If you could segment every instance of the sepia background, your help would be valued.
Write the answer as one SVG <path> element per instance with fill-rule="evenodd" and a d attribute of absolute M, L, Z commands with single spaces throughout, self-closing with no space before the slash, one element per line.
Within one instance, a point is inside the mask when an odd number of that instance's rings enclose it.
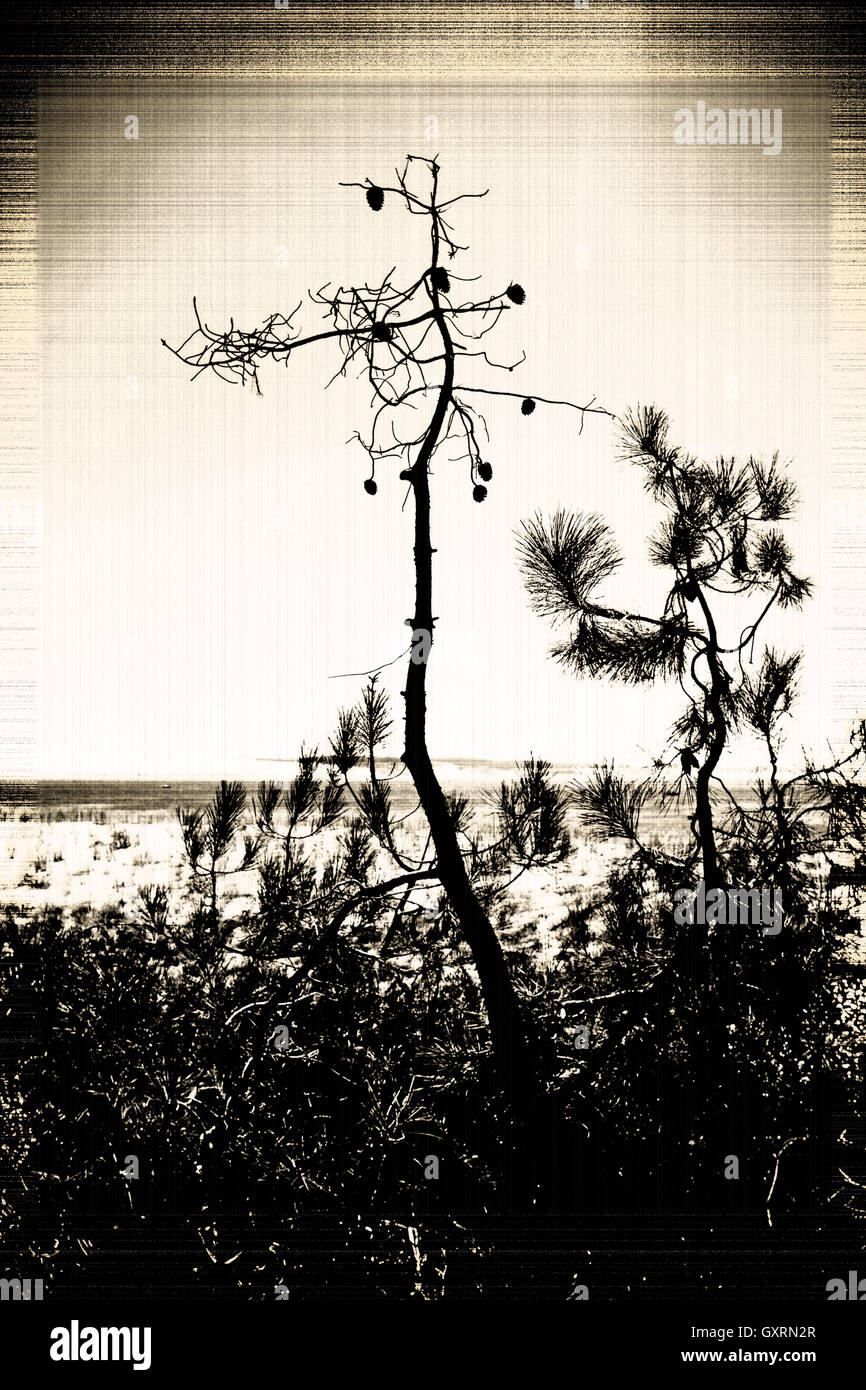
<path fill-rule="evenodd" d="M 21 255 L 9 264 L 6 344 L 18 377 L 9 379 L 4 506 L 5 634 L 4 775 L 18 777 L 255 777 L 329 734 L 337 707 L 353 698 L 358 682 L 334 677 L 389 662 L 404 647 L 411 596 L 409 512 L 393 465 L 382 465 L 376 499 L 362 492 L 366 457 L 348 438 L 370 418 L 364 389 L 339 381 L 323 390 L 337 364 L 327 343 L 262 374 L 262 395 L 191 374 L 162 348 L 190 332 L 193 294 L 210 324 L 251 326 L 324 284 L 379 278 L 392 264 L 413 277 L 427 254 L 413 221 L 392 203 L 376 218 L 341 180 L 384 178 L 409 152 L 439 156 L 449 192 L 491 190 L 457 207 L 457 239 L 470 247 L 453 267 L 493 290 L 517 278 L 528 300 L 489 340 L 497 361 L 528 360 L 509 378 L 467 365 L 463 380 L 623 408 L 652 401 L 670 412 L 675 440 L 699 454 L 779 454 L 791 462 L 803 503 L 791 535 L 800 570 L 814 577 L 817 595 L 802 614 L 775 619 L 768 636 L 806 651 L 796 740 L 814 751 L 843 737 L 862 700 L 859 623 L 864 567 L 855 366 L 863 328 L 861 273 L 851 254 L 859 144 L 840 139 L 856 93 L 842 79 L 822 12 L 804 7 L 477 5 L 150 7 L 147 17 L 103 9 L 88 27 L 57 6 L 30 112 L 31 197 L 7 215 Z M 464 467 L 440 465 L 434 493 L 437 641 L 430 669 L 430 743 L 434 756 L 512 761 L 531 752 L 571 765 L 604 756 L 637 765 L 660 748 L 677 692 L 634 692 L 575 680 L 548 660 L 549 632 L 526 608 L 514 562 L 514 528 L 523 517 L 561 505 L 603 513 L 628 557 L 607 595 L 626 605 L 662 592 L 643 541 L 655 518 L 634 471 L 618 461 L 610 422 L 544 406 L 528 421 L 513 401 L 488 402 L 494 480 L 485 507 L 473 506 Z M 673 111 L 697 103 L 782 109 L 783 150 L 676 146 Z M 816 51 L 808 73 L 784 56 L 798 24 Z M 400 663 L 384 673 L 393 696 L 402 688 Z M 317 311 L 307 303 L 298 320 L 312 331 Z M 104 56 L 87 55 L 101 31 Z"/>

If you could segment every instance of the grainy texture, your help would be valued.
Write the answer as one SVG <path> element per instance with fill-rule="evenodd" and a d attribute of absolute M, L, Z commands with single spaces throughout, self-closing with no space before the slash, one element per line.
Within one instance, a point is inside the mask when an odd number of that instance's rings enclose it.
<path fill-rule="evenodd" d="M 857 6 L 566 4 L 186 5 L 6 7 L 0 142 L 0 372 L 0 773 L 20 783 L 8 799 L 27 813 L 38 776 L 222 776 L 216 758 L 246 759 L 239 776 L 293 751 L 328 677 L 390 658 L 406 615 L 405 565 L 388 551 L 400 519 L 374 518 L 363 569 L 357 537 L 361 474 L 342 471 L 343 407 L 318 398 L 328 372 L 295 376 L 290 414 L 273 375 L 257 415 L 189 383 L 158 350 L 159 334 L 182 340 L 196 290 L 233 313 L 269 303 L 273 251 L 286 252 L 293 302 L 305 291 L 318 240 L 351 260 L 356 232 L 322 175 L 361 179 L 405 156 L 440 98 L 462 140 L 442 137 L 460 186 L 492 187 L 477 258 L 510 275 L 509 254 L 535 255 L 531 293 L 549 311 L 525 336 L 542 387 L 561 361 L 615 410 L 665 380 L 680 389 L 684 447 L 710 447 L 723 412 L 719 392 L 739 340 L 754 343 L 749 422 L 769 437 L 786 412 L 807 509 L 802 530 L 824 603 L 804 642 L 813 660 L 801 728 L 813 743 L 862 711 L 866 692 L 866 467 L 863 460 L 866 308 L 864 95 Z M 496 457 L 497 540 L 467 525 L 466 489 L 441 503 L 452 550 L 431 611 L 444 616 L 434 754 L 522 756 L 516 739 L 549 741 L 554 756 L 581 761 L 617 726 L 637 745 L 654 747 L 662 706 L 649 694 L 633 715 L 614 693 L 603 710 L 575 720 L 573 687 L 527 656 L 529 627 L 512 615 L 512 523 L 560 493 L 597 462 L 593 507 L 620 504 L 622 488 L 603 471 L 603 444 L 575 441 L 558 422 L 534 449 L 509 437 Z M 693 1240 L 688 1219 L 523 1231 L 506 1222 L 503 1287 L 531 1270 L 537 1293 L 561 1297 L 594 1238 L 613 1247 L 594 1294 L 640 1296 L 634 1269 L 646 1270 L 669 1297 L 714 1287 L 712 1226 L 675 1265 L 670 1249 Z M 793 156 L 783 167 L 757 150 L 733 152 L 753 165 L 706 162 L 705 182 L 684 179 L 668 134 L 673 109 L 703 100 L 784 107 Z M 134 1277 L 112 1214 L 92 1218 L 102 1248 L 79 1288 L 140 1295 L 151 1276 L 184 1297 L 207 1244 L 191 1215 L 186 1246 L 161 1216 L 140 1239 L 140 1276 Z M 816 1230 L 809 1217 L 775 1256 L 782 1284 L 804 1298 L 857 1257 L 851 1225 Z M 314 576 L 326 511 L 335 553 L 329 590 L 305 595 L 307 647 L 285 635 L 295 617 L 276 534 L 294 522 L 293 573 Z M 354 1230 L 313 1220 L 307 1233 L 311 1286 L 343 1296 L 341 1250 L 363 1249 L 364 1216 Z M 761 1212 L 759 1230 L 745 1221 L 731 1277 L 742 1293 L 760 1294 L 769 1257 Z M 615 246 L 615 270 L 578 300 L 573 285 L 581 254 Z M 146 386 L 140 419 L 113 420 L 120 382 Z M 133 845 L 112 846 L 107 832 L 81 851 L 87 859 L 130 852 L 124 891 L 134 896 Z M 136 166 L 120 138 L 120 122 L 134 108 L 146 123 Z M 221 1238 L 221 1294 L 231 1296 L 234 1226 L 228 1217 Z M 644 514 L 629 501 L 622 522 L 629 551 L 642 544 Z M 558 167 L 572 131 L 581 130 L 584 165 Z M 257 622 L 283 635 L 265 669 Z M 296 462 L 310 496 L 279 490 Z M 618 188 L 602 157 L 608 148 L 630 174 Z M 473 1291 L 474 1265 L 451 1273 L 458 1292 Z M 296 704 L 259 708 L 290 687 L 302 690 Z M 149 525 L 162 541 L 130 559 Z M 384 1263 L 394 1232 L 368 1242 Z M 285 194 L 272 224 L 265 188 Z M 312 650 L 319 684 L 301 689 Z M 31 874 L 25 909 L 46 890 Z M 2 865 L 13 895 L 21 864 Z M 796 1242 L 811 1252 L 800 1280 Z M 244 472 L 246 443 L 262 468 Z M 585 208 L 584 186 L 604 200 Z M 196 595 L 184 612 L 175 590 Z M 709 360 L 717 322 L 720 355 Z M 67 858 L 82 836 L 65 836 Z"/>
<path fill-rule="evenodd" d="M 43 517 L 39 467 L 39 403 L 37 278 L 39 274 L 37 136 L 40 85 L 57 82 L 70 93 L 83 79 L 103 84 L 103 96 L 134 81 L 167 82 L 180 98 L 185 84 L 219 85 L 314 81 L 331 109 L 340 110 L 357 86 L 360 104 L 345 129 L 361 124 L 371 82 L 401 102 L 409 85 L 498 89 L 536 88 L 529 111 L 556 110 L 558 89 L 595 85 L 615 109 L 615 91 L 669 89 L 672 81 L 698 93 L 715 80 L 727 84 L 800 83 L 799 104 L 808 105 L 808 88 L 830 109 L 830 160 L 824 171 L 820 152 L 803 167 L 804 194 L 813 202 L 817 178 L 829 180 L 826 247 L 814 270 L 827 281 L 822 303 L 826 379 L 821 383 L 823 495 L 809 506 L 820 532 L 826 584 L 836 595 L 823 653 L 830 675 L 828 713 L 835 733 L 862 697 L 860 615 L 866 587 L 866 555 L 862 538 L 866 499 L 858 449 L 866 422 L 861 386 L 866 318 L 863 244 L 864 194 L 863 75 L 856 58 L 861 11 L 849 6 L 553 4 L 407 4 L 380 5 L 84 6 L 7 7 L 2 20 L 5 65 L 1 157 L 4 183 L 2 284 L 3 456 L 2 552 L 6 579 L 3 619 L 4 670 L 0 711 L 7 775 L 37 772 L 41 633 L 37 579 Z M 478 178 L 494 185 L 489 158 L 479 162 Z M 796 226 L 798 210 L 786 208 Z"/>

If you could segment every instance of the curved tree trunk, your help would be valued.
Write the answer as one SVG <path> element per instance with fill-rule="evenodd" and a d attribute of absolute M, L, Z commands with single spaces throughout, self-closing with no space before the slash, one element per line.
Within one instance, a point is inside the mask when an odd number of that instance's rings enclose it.
<path fill-rule="evenodd" d="M 537 1069 L 500 941 L 471 884 L 446 799 L 433 768 L 426 743 L 426 662 L 414 653 L 408 667 L 405 693 L 405 749 L 402 757 L 412 777 L 435 845 L 439 878 L 472 954 L 488 1014 L 494 1058 L 500 1083 L 517 1115 L 527 1115 L 538 1092 Z M 432 644 L 434 623 L 432 607 L 432 557 L 428 465 L 445 425 L 454 381 L 454 346 L 439 301 L 439 292 L 431 277 L 427 281 L 435 322 L 442 341 L 444 361 L 443 377 L 430 424 L 412 468 L 415 509 L 414 553 L 415 593 L 414 629 L 429 633 Z M 435 216 L 432 229 L 432 270 L 438 266 L 439 230 Z M 438 171 L 434 170 L 434 206 Z"/>

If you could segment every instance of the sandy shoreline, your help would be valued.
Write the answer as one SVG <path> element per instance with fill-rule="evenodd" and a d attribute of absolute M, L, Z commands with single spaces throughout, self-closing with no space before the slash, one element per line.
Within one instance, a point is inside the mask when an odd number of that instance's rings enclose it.
<path fill-rule="evenodd" d="M 126 810 L 107 815 L 104 824 L 90 819 L 8 819 L 0 821 L 0 906 L 10 905 L 32 911 L 45 907 L 101 909 L 114 906 L 129 917 L 140 917 L 139 890 L 160 884 L 170 891 L 173 914 L 181 915 L 188 906 L 190 875 L 176 818 L 164 812 L 144 820 Z M 505 937 L 535 940 L 539 953 L 550 959 L 558 950 L 554 930 L 572 907 L 605 878 L 611 864 L 623 856 L 624 847 L 614 841 L 595 842 L 573 835 L 573 849 L 567 861 L 550 869 L 533 869 L 519 877 L 507 894 L 511 909 Z M 255 868 L 228 877 L 223 900 L 225 913 L 229 919 L 257 906 L 257 873 Z M 319 862 L 335 849 L 339 827 L 316 837 L 316 857 Z M 421 822 L 408 836 L 421 852 Z M 490 809 L 482 807 L 478 819 L 483 823 Z"/>
<path fill-rule="evenodd" d="M 135 805 L 129 783 L 124 796 L 113 783 L 105 797 L 96 786 L 87 801 L 77 806 L 59 796 L 36 805 L 5 805 L 0 823 L 0 905 L 30 912 L 53 906 L 65 910 L 115 908 L 130 919 L 141 919 L 140 890 L 161 885 L 170 891 L 170 918 L 180 920 L 189 911 L 191 879 L 176 815 L 165 803 L 175 790 L 181 804 L 202 804 L 213 783 L 178 783 L 167 793 L 161 784 L 150 784 L 150 797 Z M 573 813 L 569 818 L 572 849 L 565 862 L 548 869 L 534 869 L 519 876 L 506 895 L 502 939 L 534 948 L 542 959 L 552 960 L 559 952 L 559 930 L 570 909 L 582 905 L 629 851 L 623 841 L 590 839 Z M 258 877 L 256 867 L 225 877 L 221 904 L 228 920 L 257 909 Z M 319 865 L 335 851 L 341 827 L 337 825 L 305 843 Z M 401 827 L 409 853 L 421 856 L 427 830 L 420 815 Z M 493 811 L 477 786 L 471 798 L 477 829 L 493 835 Z M 848 934 L 840 948 L 841 959 L 866 961 L 866 936 Z M 668 844 L 683 828 L 674 822 L 657 822 L 650 828 Z M 436 890 L 416 893 L 419 906 L 433 902 Z M 255 834 L 251 811 L 247 831 Z M 125 804 L 111 806 L 113 797 L 121 798 Z M 392 872 L 383 859 L 381 873 Z"/>

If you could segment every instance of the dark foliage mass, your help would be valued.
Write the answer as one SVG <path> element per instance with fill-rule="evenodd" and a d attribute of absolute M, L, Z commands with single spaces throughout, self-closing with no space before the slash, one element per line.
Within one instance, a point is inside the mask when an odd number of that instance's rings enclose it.
<path fill-rule="evenodd" d="M 861 983 L 842 957 L 864 880 L 838 869 L 841 843 L 864 862 L 863 731 L 857 729 L 849 758 L 784 781 L 769 779 L 718 813 L 727 864 L 736 883 L 783 882 L 786 929 L 775 939 L 735 924 L 717 932 L 704 973 L 670 912 L 671 892 L 694 874 L 695 845 L 662 846 L 651 831 L 659 812 L 651 781 L 629 785 L 608 766 L 568 792 L 535 760 L 494 794 L 495 832 L 479 837 L 465 800 L 450 801 L 478 893 L 507 936 L 515 873 L 567 862 L 574 811 L 588 832 L 622 840 L 625 848 L 608 880 L 568 906 L 559 928 L 560 955 L 546 964 L 516 941 L 506 957 L 540 1052 L 555 1128 L 527 1136 L 505 1105 L 491 1058 L 488 1025 L 471 958 L 434 874 L 418 877 L 379 776 L 366 737 L 387 731 L 387 711 L 372 682 L 358 708 L 341 716 L 330 756 L 305 753 L 288 787 L 264 782 L 250 800 L 238 784 L 222 784 L 205 811 L 177 813 L 189 871 L 185 897 L 144 889 L 138 910 L 7 915 L 0 1004 L 7 1021 L 31 1011 L 37 1027 L 19 1046 L 17 1073 L 4 1076 L 3 1164 L 26 1182 L 4 1205 L 5 1240 L 27 1250 L 57 1289 L 184 1290 L 268 1299 L 280 1283 L 302 1297 L 351 1283 L 356 1290 L 428 1297 L 490 1292 L 500 1279 L 519 1292 L 523 1275 L 484 1213 L 525 1208 L 556 1215 L 560 1240 L 574 1222 L 578 1245 L 601 1212 L 631 1221 L 658 1213 L 725 1213 L 760 1219 L 774 1235 L 802 1211 L 860 1212 L 864 1155 L 845 1125 L 863 1086 Z M 257 905 L 231 914 L 231 875 L 253 864 L 259 881 Z M 744 701 L 759 723 L 767 724 L 769 700 L 748 704 L 781 675 L 768 657 Z M 607 1255 L 601 1238 L 586 1277 L 605 1279 Z M 337 848 L 321 857 L 315 841 L 329 826 L 339 830 Z M 550 1293 L 569 1296 L 567 1272 L 552 1267 Z M 739 1181 L 724 1179 L 728 1156 L 740 1158 Z M 715 1282 L 727 1275 L 717 1248 Z M 133 1154 L 141 1174 L 124 1175 Z"/>
<path fill-rule="evenodd" d="M 679 684 L 683 709 L 642 780 L 626 779 L 605 759 L 580 783 L 566 787 L 542 758 L 531 758 L 492 794 L 486 813 L 440 786 L 426 743 L 426 665 L 434 637 L 430 516 L 431 460 L 468 467 L 472 498 L 483 502 L 494 469 L 480 454 L 487 423 L 466 397 L 512 398 L 528 418 L 542 402 L 601 417 L 609 411 L 471 383 L 462 370 L 468 358 L 496 367 L 479 341 L 527 297 L 521 285 L 465 301 L 440 258 L 458 255 L 435 161 L 411 159 L 392 185 L 357 184 L 373 213 L 393 207 L 425 220 L 430 242 L 416 276 L 312 295 L 332 326 L 302 338 L 293 315 L 273 314 L 257 331 L 213 330 L 201 319 L 175 354 L 196 371 L 259 387 L 259 369 L 326 338 L 342 353 L 337 376 L 357 368 L 374 392 L 365 492 L 377 497 L 376 466 L 392 460 L 415 499 L 413 637 L 407 656 L 403 755 L 387 757 L 392 713 L 374 674 L 354 707 L 340 711 L 327 754 L 303 749 L 288 785 L 220 783 L 205 808 L 177 808 L 184 888 L 144 887 L 135 910 L 7 912 L 0 947 L 0 1003 L 13 1064 L 2 1071 L 2 1236 L 57 1290 L 272 1296 L 280 1284 L 296 1297 L 363 1292 L 396 1297 L 541 1293 L 568 1299 L 582 1283 L 621 1293 L 616 1232 L 693 1223 L 642 1275 L 648 1293 L 743 1292 L 735 1261 L 742 1230 L 761 1229 L 765 1295 L 803 1278 L 785 1234 L 803 1213 L 810 1229 L 838 1218 L 850 1235 L 862 1219 L 866 1156 L 857 1122 L 864 1082 L 862 965 L 850 950 L 866 890 L 866 730 L 861 722 L 841 755 L 783 772 L 800 657 L 755 644 L 769 610 L 795 610 L 810 596 L 782 530 L 797 500 L 780 460 L 698 460 L 670 442 L 667 417 L 653 406 L 620 419 L 622 452 L 661 511 L 648 559 L 667 574 L 667 596 L 656 614 L 613 607 L 601 596 L 621 557 L 604 519 L 565 509 L 523 523 L 517 549 L 531 606 L 558 630 L 553 655 L 579 678 Z M 549 952 L 515 929 L 516 885 L 569 865 L 575 832 L 614 842 L 608 880 L 565 897 Z M 752 922 L 676 918 L 677 893 L 757 894 L 765 887 L 782 897 L 783 929 L 768 935 Z M 745 792 L 725 783 L 723 758 L 741 734 L 757 740 L 764 770 Z M 238 874 L 255 874 L 256 900 L 232 896 Z M 407 811 L 395 784 L 408 771 L 414 794 Z M 430 190 L 409 186 L 419 168 Z"/>

